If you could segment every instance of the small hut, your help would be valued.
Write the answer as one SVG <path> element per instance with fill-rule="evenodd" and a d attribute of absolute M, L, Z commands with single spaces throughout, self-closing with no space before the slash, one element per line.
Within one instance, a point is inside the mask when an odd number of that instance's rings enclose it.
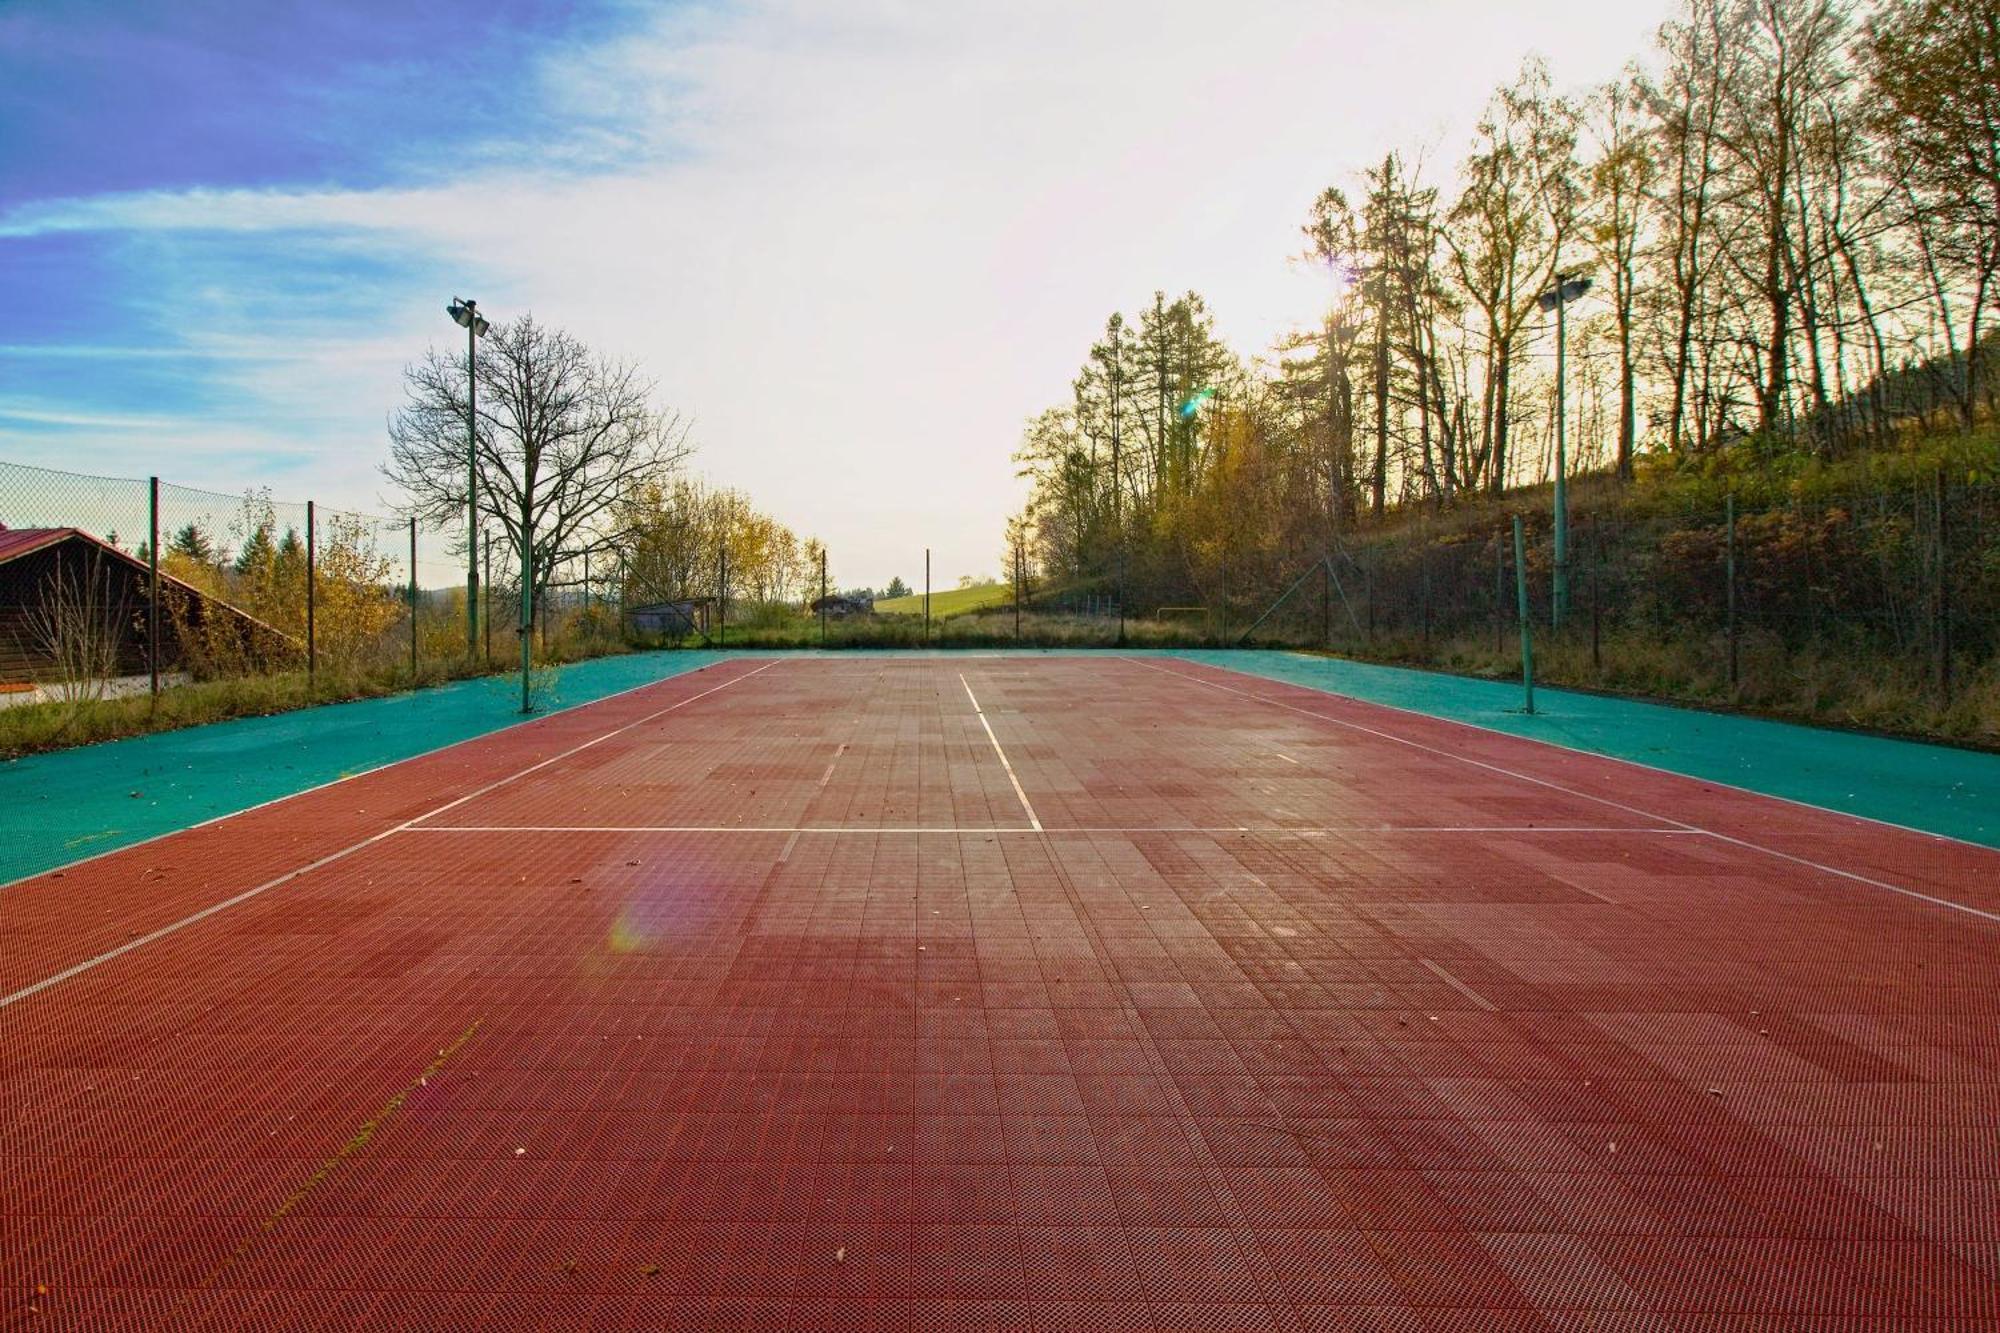
<path fill-rule="evenodd" d="M 148 673 L 152 668 L 151 571 L 144 561 L 78 528 L 9 529 L 0 524 L 0 685 L 77 684 Z M 298 645 L 280 630 L 162 571 L 158 652 L 161 671 L 177 670 L 190 658 L 181 635 L 227 636 L 243 644 L 248 659 L 278 660 L 295 655 Z"/>

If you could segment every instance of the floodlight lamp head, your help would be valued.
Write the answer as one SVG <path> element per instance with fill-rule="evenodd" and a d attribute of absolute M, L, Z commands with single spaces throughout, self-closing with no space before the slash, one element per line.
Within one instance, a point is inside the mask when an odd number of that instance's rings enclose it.
<path fill-rule="evenodd" d="M 455 298 L 446 308 L 449 316 L 462 327 L 469 327 L 475 316 L 471 303 Z"/>
<path fill-rule="evenodd" d="M 475 316 L 472 327 L 476 336 L 485 336 L 490 328 L 490 322 L 482 317 Z"/>
<path fill-rule="evenodd" d="M 1555 310 L 1561 305 L 1576 300 L 1589 291 L 1592 285 L 1592 279 L 1586 276 L 1580 276 L 1560 282 L 1556 288 L 1542 294 L 1537 299 L 1537 306 L 1544 313 Z"/>

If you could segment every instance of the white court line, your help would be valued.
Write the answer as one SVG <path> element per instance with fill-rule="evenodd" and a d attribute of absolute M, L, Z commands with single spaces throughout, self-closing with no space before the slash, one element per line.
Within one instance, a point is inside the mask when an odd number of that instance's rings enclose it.
<path fill-rule="evenodd" d="M 421 820 L 432 818 L 670 712 L 771 668 L 778 663 L 773 661 L 641 717 L 496 780 L 393 827 L 381 831 L 174 922 L 161 927 L 0 998 L 1 1010 L 72 978 L 294 880 L 398 834 L 414 830 Z"/>
<path fill-rule="evenodd" d="M 1125 661 L 1213 689 L 1237 695 L 1389 741 L 1646 818 L 1662 821 L 1683 831 L 1695 833 L 1868 886 L 1884 890 L 2000 924 L 2000 914 L 1787 853 L 1710 829 L 1444 749 L 1252 692 L 1232 687 L 1126 656 Z M 1489 731 L 1448 718 L 1418 714 L 1431 719 Z M 1388 705 L 1368 705 L 1366 700 L 1356 700 L 1365 705 L 1411 712 Z M 1625 762 L 1610 756 L 1595 755 L 1612 763 Z M 1512 737 L 1535 745 L 1534 738 Z"/>
<path fill-rule="evenodd" d="M 1418 961 L 1440 979 L 1470 1000 L 1481 1009 L 1490 1012 L 1497 1012 L 1497 1007 L 1462 980 L 1440 964 L 1428 958 L 1420 958 Z"/>
<path fill-rule="evenodd" d="M 412 834 L 565 834 L 588 833 L 615 834 L 784 834 L 845 835 L 912 834 L 974 836 L 1027 833 L 1118 835 L 1170 833 L 1203 834 L 1243 833 L 1310 836 L 1332 834 L 1467 834 L 1500 835 L 1554 834 L 1670 836 L 1713 836 L 1700 829 L 1609 826 L 1435 826 L 1431 825 L 1267 826 L 1087 826 L 1052 828 L 937 826 L 868 826 L 864 825 L 782 826 L 707 825 L 701 826 L 630 825 L 467 825 L 431 824 L 401 829 Z"/>
<path fill-rule="evenodd" d="M 979 703 L 964 675 L 960 672 L 959 679 L 1002 764 L 1034 831 L 1042 832 L 1042 826 L 1016 774 Z"/>

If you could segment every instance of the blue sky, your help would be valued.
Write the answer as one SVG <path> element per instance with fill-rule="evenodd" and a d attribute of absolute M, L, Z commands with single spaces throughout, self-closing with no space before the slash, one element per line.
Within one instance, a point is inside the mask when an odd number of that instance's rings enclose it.
<path fill-rule="evenodd" d="M 1252 0 L 691 0 L 673 5 L 626 0 L 238 0 L 0 3 L 0 460 L 276 495 L 381 511 L 396 502 L 378 473 L 403 365 L 454 336 L 441 308 L 452 295 L 474 296 L 498 318 L 529 310 L 642 367 L 695 426 L 699 470 L 829 543 L 838 581 L 879 583 L 916 574 L 929 545 L 942 578 L 999 568 L 1003 518 L 1021 499 L 1009 458 L 1023 420 L 1062 397 L 1107 313 L 1144 305 L 1155 288 L 1202 290 L 1238 350 L 1253 354 L 1315 314 L 1326 293 L 1291 260 L 1310 199 L 1399 146 L 1447 175 L 1487 94 L 1536 50 L 1570 86 L 1607 77 L 1640 51 L 1667 3 L 1581 7 L 1566 0 Z"/>
<path fill-rule="evenodd" d="M 0 344 L 0 457 L 96 471 L 154 471 L 220 487 L 250 476 L 281 491 L 334 489 L 341 502 L 384 507 L 370 470 L 380 454 L 341 448 L 356 434 L 377 436 L 389 401 L 301 421 L 255 387 L 279 368 L 313 356 L 337 329 L 353 334 L 383 323 L 413 289 L 435 297 L 441 255 L 418 237 L 391 242 L 312 222 L 273 228 L 64 225 L 63 211 L 110 198 L 134 203 L 199 190 L 370 192 L 422 185 L 528 162 L 589 168 L 567 148 L 573 128 L 532 91 L 547 53 L 559 44 L 605 40 L 631 12 L 550 0 L 428 0 L 424 3 L 120 3 L 76 1 L 0 10 Z"/>

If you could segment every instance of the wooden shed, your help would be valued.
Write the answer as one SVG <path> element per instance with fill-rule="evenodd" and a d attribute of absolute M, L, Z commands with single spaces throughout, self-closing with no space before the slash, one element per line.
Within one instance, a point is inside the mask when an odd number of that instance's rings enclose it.
<path fill-rule="evenodd" d="M 88 640 L 99 647 L 85 654 L 105 676 L 136 675 L 149 672 L 150 569 L 145 562 L 109 543 L 77 528 L 10 529 L 0 525 L 0 683 L 49 682 L 73 669 L 53 639 Z M 286 635 L 233 606 L 163 572 L 160 576 L 163 603 L 171 596 L 185 610 L 178 616 L 162 614 L 159 645 L 161 670 L 177 669 L 188 660 L 176 624 L 204 631 L 223 628 L 252 648 L 254 656 L 276 659 L 293 655 L 298 646 Z"/>

